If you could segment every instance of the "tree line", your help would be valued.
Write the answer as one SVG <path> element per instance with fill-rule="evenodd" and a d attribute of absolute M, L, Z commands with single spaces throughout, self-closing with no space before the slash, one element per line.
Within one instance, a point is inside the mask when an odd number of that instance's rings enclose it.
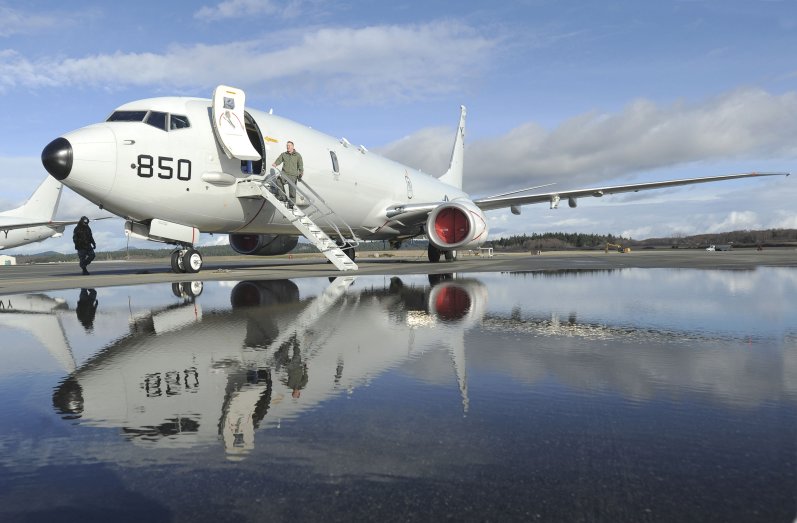
<path fill-rule="evenodd" d="M 743 230 L 718 233 L 691 235 L 675 234 L 667 237 L 636 240 L 610 234 L 597 234 L 554 232 L 513 235 L 492 240 L 486 243 L 498 252 L 508 252 L 593 249 L 605 249 L 607 244 L 612 244 L 635 248 L 702 248 L 712 244 L 733 244 L 736 248 L 759 247 L 797 246 L 797 229 L 768 229 L 766 230 Z M 174 247 L 156 249 L 146 249 L 136 248 L 97 252 L 97 260 L 156 259 L 169 257 Z M 72 262 L 77 259 L 76 254 L 49 251 L 30 255 L 15 255 L 18 264 L 33 263 Z M 199 247 L 204 257 L 235 256 L 239 255 L 228 245 Z M 357 247 L 357 251 L 373 251 L 392 250 L 387 241 L 361 242 Z M 400 250 L 426 250 L 428 244 L 427 240 L 416 239 L 404 241 L 401 245 Z M 299 243 L 291 253 L 316 253 L 315 247 L 308 243 Z"/>
<path fill-rule="evenodd" d="M 640 248 L 703 248 L 712 244 L 732 244 L 736 247 L 772 247 L 797 245 L 797 229 L 767 229 L 765 230 L 742 230 L 718 233 L 708 233 L 695 235 L 675 234 L 668 237 L 652 238 L 641 240 L 612 235 L 556 232 L 514 235 L 490 241 L 495 251 L 519 252 L 523 251 L 584 249 L 605 249 L 608 243 L 625 247 Z"/>

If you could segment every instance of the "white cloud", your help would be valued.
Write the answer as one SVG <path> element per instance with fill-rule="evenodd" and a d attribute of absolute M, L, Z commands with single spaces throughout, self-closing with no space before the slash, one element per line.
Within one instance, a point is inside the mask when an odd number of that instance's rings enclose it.
<path fill-rule="evenodd" d="M 0 37 L 7 37 L 19 34 L 28 34 L 35 33 L 43 29 L 57 27 L 64 23 L 64 18 L 57 15 L 43 15 L 31 12 L 25 12 L 5 6 L 0 6 Z"/>
<path fill-rule="evenodd" d="M 797 211 L 792 210 L 788 211 L 782 210 L 778 210 L 769 225 L 770 228 L 791 229 L 797 229 Z"/>
<path fill-rule="evenodd" d="M 728 231 L 738 230 L 759 229 L 763 228 L 759 221 L 756 213 L 751 211 L 740 211 L 742 212 L 733 211 L 726 216 L 725 219 L 720 222 L 712 224 L 706 231 L 710 233 Z"/>
<path fill-rule="evenodd" d="M 160 88 L 207 89 L 231 78 L 249 90 L 316 93 L 325 96 L 342 96 L 353 102 L 377 102 L 402 99 L 413 99 L 452 92 L 485 69 L 497 41 L 480 35 L 474 28 L 455 22 L 440 21 L 421 25 L 387 25 L 358 28 L 322 28 L 274 33 L 260 39 L 214 45 L 172 46 L 163 53 L 127 53 L 101 54 L 79 58 L 58 57 L 34 62 L 11 50 L 0 52 L 0 90 L 16 87 L 92 86 L 110 89 L 134 86 L 156 86 Z"/>
<path fill-rule="evenodd" d="M 653 230 L 651 226 L 644 226 L 642 227 L 638 227 L 631 229 L 625 230 L 620 233 L 620 237 L 625 238 L 646 238 L 650 237 Z"/>
<path fill-rule="evenodd" d="M 194 14 L 195 18 L 209 21 L 219 19 L 225 19 L 250 16 L 263 14 L 268 15 L 279 15 L 286 18 L 300 15 L 302 2 L 298 0 L 280 3 L 269 0 L 226 0 L 211 7 L 207 6 L 202 7 Z"/>
<path fill-rule="evenodd" d="M 521 187 L 565 178 L 568 187 L 594 183 L 645 171 L 703 161 L 715 161 L 756 156 L 794 158 L 797 150 L 793 137 L 797 134 L 797 91 L 776 95 L 759 89 L 743 89 L 727 93 L 700 104 L 677 103 L 670 106 L 659 106 L 647 100 L 636 100 L 618 114 L 592 112 L 572 117 L 551 131 L 533 122 L 529 122 L 495 138 L 477 140 L 466 145 L 466 188 L 476 193 L 501 187 Z M 378 150 L 387 156 L 432 173 L 442 173 L 446 168 L 453 135 L 453 128 L 446 130 L 424 129 Z"/>

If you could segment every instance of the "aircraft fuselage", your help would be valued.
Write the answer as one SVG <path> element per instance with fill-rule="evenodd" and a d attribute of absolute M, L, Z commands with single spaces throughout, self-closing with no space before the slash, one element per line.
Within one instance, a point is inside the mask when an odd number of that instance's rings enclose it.
<path fill-rule="evenodd" d="M 196 228 L 211 233 L 298 234 L 287 219 L 261 198 L 240 198 L 236 196 L 236 182 L 253 176 L 269 175 L 271 165 L 290 139 L 303 157 L 305 171 L 303 181 L 319 193 L 340 219 L 354 227 L 358 236 L 365 239 L 387 239 L 403 233 L 388 221 L 386 210 L 391 206 L 416 202 L 436 202 L 468 197 L 464 192 L 433 177 L 287 119 L 247 108 L 247 129 L 250 140 L 265 160 L 251 163 L 227 156 L 214 135 L 210 99 L 168 97 L 148 99 L 124 104 L 113 113 L 123 115 L 139 112 L 164 113 L 170 123 L 176 116 L 177 126 L 188 120 L 189 126 L 171 128 L 168 122 L 160 128 L 142 121 L 108 121 L 92 125 L 63 135 L 72 147 L 72 166 L 62 182 L 81 195 L 108 211 L 136 222 L 159 219 Z"/>

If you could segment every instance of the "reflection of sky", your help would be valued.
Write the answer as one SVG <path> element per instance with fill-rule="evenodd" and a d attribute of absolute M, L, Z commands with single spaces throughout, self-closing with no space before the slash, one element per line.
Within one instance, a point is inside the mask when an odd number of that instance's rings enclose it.
<path fill-rule="evenodd" d="M 475 277 L 488 291 L 480 310 L 486 328 L 491 334 L 504 329 L 522 336 L 580 336 L 585 339 L 609 339 L 635 343 L 650 343 L 654 335 L 675 341 L 679 336 L 686 337 L 756 339 L 761 337 L 778 340 L 777 346 L 794 344 L 797 310 L 791 305 L 797 301 L 797 272 L 790 269 L 760 268 L 752 271 L 727 271 L 652 269 L 632 269 L 592 272 L 501 274 L 482 274 Z M 68 309 L 58 309 L 57 316 L 78 364 L 130 332 L 131 325 L 149 313 L 181 304 L 186 300 L 173 296 L 168 285 L 99 288 L 99 305 L 93 331 L 89 334 L 78 321 L 74 311 L 78 296 L 78 290 L 51 292 L 48 297 L 66 302 Z M 3 346 L 0 375 L 59 370 L 59 365 L 47 351 L 41 350 L 32 333 L 2 326 Z M 236 282 L 209 282 L 196 300 L 204 314 L 221 313 L 230 309 L 230 292 Z M 385 289 L 391 284 L 389 276 L 358 277 L 347 293 L 354 296 L 372 289 Z M 319 295 L 329 284 L 328 279 L 299 279 L 294 281 L 302 301 Z M 478 363 L 478 347 L 474 347 L 475 332 L 470 324 L 466 336 L 470 372 Z M 428 288 L 427 276 L 402 276 L 405 287 Z M 426 312 L 408 311 L 405 322 L 417 328 L 424 326 Z M 440 366 L 441 379 L 450 379 L 450 368 L 444 362 Z M 523 323 L 495 322 L 496 318 L 521 319 Z M 347 325 L 342 329 L 368 329 L 368 325 Z M 432 321 L 425 327 L 442 329 Z M 424 374 L 434 373 L 432 365 Z M 714 365 L 723 366 L 722 357 Z M 516 367 L 504 369 L 511 374 Z"/>
<path fill-rule="evenodd" d="M 342 494 L 355 508 L 369 494 L 399 513 L 404 509 L 394 496 L 444 495 L 448 507 L 504 505 L 524 509 L 534 502 L 561 503 L 548 520 L 577 520 L 590 509 L 573 516 L 572 491 L 584 500 L 601 498 L 613 506 L 654 507 L 663 521 L 680 519 L 670 500 L 678 499 L 697 520 L 782 508 L 784 491 L 791 507 L 795 490 L 784 478 L 793 472 L 797 386 L 797 316 L 791 305 L 797 302 L 797 270 L 764 268 L 753 271 L 629 270 L 564 273 L 466 275 L 430 285 L 428 276 L 363 276 L 342 287 L 318 278 L 250 284 L 246 296 L 265 300 L 262 307 L 230 305 L 237 282 L 208 282 L 196 299 L 175 296 L 170 285 L 97 289 L 99 305 L 91 333 L 79 323 L 75 310 L 79 290 L 52 292 L 54 314 L 34 316 L 60 325 L 78 370 L 70 378 L 81 385 L 85 407 L 74 420 L 55 412 L 54 400 L 68 372 L 36 335 L 5 320 L 0 327 L 0 507 L 27 507 L 18 491 L 50 493 L 48 484 L 88 491 L 111 484 L 129 504 L 139 491 L 175 511 L 236 506 L 251 499 L 294 500 L 317 513 Z M 294 332 L 310 377 L 297 399 L 286 384 L 288 362 L 277 363 L 276 350 Z M 195 393 L 182 386 L 167 394 L 141 396 L 145 375 L 196 368 L 200 386 Z M 250 422 L 260 408 L 259 426 L 240 431 L 249 445 L 243 455 L 230 447 L 230 420 Z M 247 505 L 262 520 L 275 518 L 274 503 Z M 202 500 L 182 498 L 187 477 L 202 477 L 191 488 Z M 270 370 L 271 392 L 253 371 Z M 186 422 L 184 431 L 171 432 L 174 419 Z M 87 506 L 105 499 L 91 494 Z M 381 484 L 390 493 L 375 494 Z"/>
<path fill-rule="evenodd" d="M 579 323 L 598 323 L 618 326 L 629 325 L 639 328 L 652 328 L 720 335 L 781 337 L 787 333 L 795 334 L 797 327 L 797 308 L 793 307 L 797 293 L 797 270 L 778 268 L 760 268 L 749 271 L 721 271 L 682 269 L 629 269 L 593 272 L 537 273 L 513 274 L 509 284 L 499 284 L 506 275 L 482 275 L 478 277 L 490 287 L 490 313 L 509 314 L 516 309 L 522 310 L 524 316 L 547 318 L 558 315 L 564 321 L 575 312 Z"/>

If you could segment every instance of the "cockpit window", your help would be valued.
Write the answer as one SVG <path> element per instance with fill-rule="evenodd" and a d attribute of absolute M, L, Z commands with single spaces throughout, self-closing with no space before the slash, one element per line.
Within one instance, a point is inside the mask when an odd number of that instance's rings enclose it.
<path fill-rule="evenodd" d="M 167 113 L 151 111 L 144 122 L 157 128 L 165 131 L 166 127 Z"/>
<path fill-rule="evenodd" d="M 170 117 L 170 129 L 174 130 L 191 127 L 189 121 L 187 117 L 182 115 L 178 115 L 172 114 Z"/>
<path fill-rule="evenodd" d="M 138 122 L 143 121 L 148 111 L 116 111 L 108 117 L 107 122 L 117 121 Z"/>
<path fill-rule="evenodd" d="M 190 127 L 190 123 L 188 117 L 183 115 L 178 115 L 155 111 L 138 111 L 120 110 L 113 113 L 108 117 L 107 122 L 142 122 L 165 131 L 170 130 L 176 130 Z"/>

